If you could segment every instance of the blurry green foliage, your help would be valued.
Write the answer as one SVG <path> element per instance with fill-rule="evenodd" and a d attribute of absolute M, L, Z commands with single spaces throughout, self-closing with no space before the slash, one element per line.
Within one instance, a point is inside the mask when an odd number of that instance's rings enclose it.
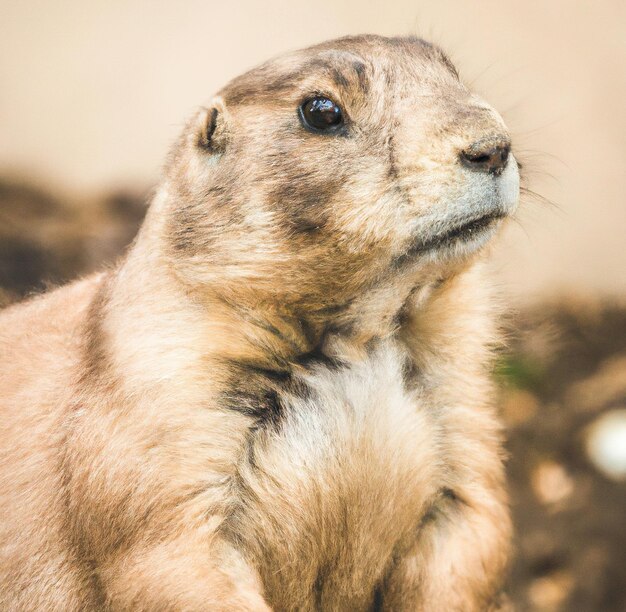
<path fill-rule="evenodd" d="M 516 388 L 536 391 L 541 388 L 546 376 L 546 369 L 540 362 L 525 355 L 512 353 L 513 354 L 504 354 L 496 361 L 495 372 L 496 377 L 501 384 Z"/>

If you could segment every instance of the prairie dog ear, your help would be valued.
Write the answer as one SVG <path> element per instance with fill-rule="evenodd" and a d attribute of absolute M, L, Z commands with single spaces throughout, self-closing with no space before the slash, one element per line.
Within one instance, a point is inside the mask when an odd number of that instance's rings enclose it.
<path fill-rule="evenodd" d="M 219 153 L 224 151 L 226 144 L 228 135 L 227 122 L 228 124 L 227 112 L 224 104 L 221 98 L 215 98 L 210 107 L 201 109 L 196 124 L 197 145 L 211 153 Z"/>

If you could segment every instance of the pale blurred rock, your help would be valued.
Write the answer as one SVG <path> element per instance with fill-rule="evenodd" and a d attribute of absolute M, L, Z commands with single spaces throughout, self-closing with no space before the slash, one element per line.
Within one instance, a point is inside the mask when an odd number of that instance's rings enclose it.
<path fill-rule="evenodd" d="M 563 501 L 572 495 L 574 488 L 574 482 L 562 464 L 552 461 L 543 461 L 534 471 L 531 479 L 534 492 L 541 503 L 545 505 L 553 505 Z"/>
<path fill-rule="evenodd" d="M 529 587 L 528 597 L 537 612 L 556 612 L 563 609 L 562 605 L 572 589 L 573 581 L 571 574 L 565 571 L 559 571 L 551 575 L 534 580 Z"/>
<path fill-rule="evenodd" d="M 508 426 L 515 427 L 531 419 L 537 412 L 539 405 L 538 400 L 534 394 L 529 391 L 518 389 L 511 389 L 505 393 L 501 406 L 503 418 Z"/>
<path fill-rule="evenodd" d="M 585 435 L 586 451 L 590 460 L 602 473 L 611 478 L 618 481 L 626 480 L 626 407 L 607 412 L 593 422 L 586 430 Z"/>

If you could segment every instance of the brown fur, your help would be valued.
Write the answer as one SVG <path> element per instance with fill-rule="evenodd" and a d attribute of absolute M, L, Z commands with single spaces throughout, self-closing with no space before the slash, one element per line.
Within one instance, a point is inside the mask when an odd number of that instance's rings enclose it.
<path fill-rule="evenodd" d="M 4 311 L 0 318 L 2 445 L 0 452 L 0 605 L 3 609 L 222 610 L 484 610 L 495 607 L 507 558 L 510 526 L 504 491 L 499 426 L 490 403 L 490 347 L 495 339 L 489 293 L 478 252 L 494 230 L 445 246 L 438 238 L 460 220 L 494 206 L 509 214 L 514 207 L 517 171 L 510 160 L 507 179 L 468 172 L 458 161 L 459 152 L 484 137 L 509 139 L 499 116 L 463 86 L 445 54 L 425 41 L 368 36 L 337 40 L 273 60 L 234 80 L 189 124 L 170 157 L 166 173 L 136 243 L 116 271 L 95 276 Z M 308 94 L 330 94 L 350 116 L 346 133 L 331 136 L 308 133 L 301 126 L 295 110 Z"/>

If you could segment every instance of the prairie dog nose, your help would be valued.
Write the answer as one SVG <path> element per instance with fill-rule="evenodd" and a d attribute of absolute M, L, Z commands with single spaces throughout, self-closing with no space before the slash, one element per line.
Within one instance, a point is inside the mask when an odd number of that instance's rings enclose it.
<path fill-rule="evenodd" d="M 511 146 L 508 138 L 502 137 L 490 137 L 476 141 L 460 153 L 460 159 L 464 166 L 474 171 L 500 175 L 506 166 L 509 156 Z"/>

